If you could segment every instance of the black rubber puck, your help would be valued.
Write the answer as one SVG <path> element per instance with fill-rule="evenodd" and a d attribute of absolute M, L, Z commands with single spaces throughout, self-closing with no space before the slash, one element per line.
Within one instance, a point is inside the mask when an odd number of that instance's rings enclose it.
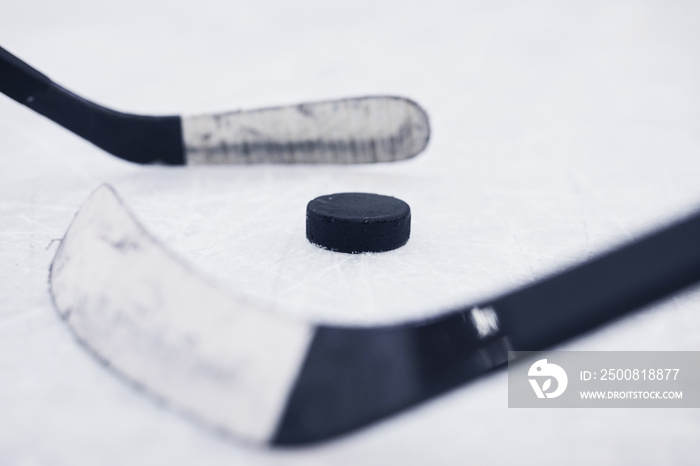
<path fill-rule="evenodd" d="M 318 197 L 307 204 L 306 225 L 306 236 L 310 242 L 330 250 L 347 253 L 380 252 L 392 250 L 402 246 L 408 241 L 410 234 L 411 213 L 409 205 L 400 199 L 383 195 L 364 193 L 340 193 Z"/>

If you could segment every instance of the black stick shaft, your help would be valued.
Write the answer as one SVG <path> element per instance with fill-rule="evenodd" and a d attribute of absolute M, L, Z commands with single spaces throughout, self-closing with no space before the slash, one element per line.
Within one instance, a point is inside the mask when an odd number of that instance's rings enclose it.
<path fill-rule="evenodd" d="M 541 350 L 678 291 L 700 280 L 700 213 L 690 218 L 576 267 L 479 306 L 469 306 L 429 322 L 380 328 L 319 328 L 287 405 L 274 440 L 278 444 L 297 444 L 337 435 L 435 396 L 506 363 L 509 350 Z M 474 320 L 474 315 L 497 313 L 499 324 L 482 333 Z"/>
<path fill-rule="evenodd" d="M 50 79 L 1 47 L 0 48 L 0 90 L 7 95 L 18 102 L 25 105 L 33 100 L 36 95 L 45 91 L 52 83 Z"/>
<path fill-rule="evenodd" d="M 655 302 L 700 280 L 700 213 L 685 220 L 583 264 L 563 273 L 509 294 L 493 303 L 515 350 L 540 350 L 586 331 L 635 309 Z"/>
<path fill-rule="evenodd" d="M 99 147 L 122 159 L 138 163 L 159 163 L 171 165 L 181 165 L 185 163 L 180 116 L 144 116 L 118 112 L 91 102 L 57 85 L 44 75 L 4 49 L 0 47 L 0 91 L 17 101 Z"/>

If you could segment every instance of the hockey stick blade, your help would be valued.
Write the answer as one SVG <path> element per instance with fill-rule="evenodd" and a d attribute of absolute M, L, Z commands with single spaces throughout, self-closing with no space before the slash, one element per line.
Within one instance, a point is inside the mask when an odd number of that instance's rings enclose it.
<path fill-rule="evenodd" d="M 573 268 L 485 303 L 463 308 L 428 321 L 373 327 L 329 326 L 294 320 L 250 301 L 227 294 L 191 270 L 156 241 L 136 221 L 110 187 L 101 187 L 84 203 L 67 232 L 51 265 L 50 285 L 55 307 L 80 341 L 108 367 L 180 411 L 230 435 L 264 445 L 302 445 L 342 434 L 434 397 L 507 363 L 508 351 L 542 350 L 700 281 L 700 213 Z"/>
<path fill-rule="evenodd" d="M 430 130 L 427 114 L 417 103 L 403 97 L 383 96 L 351 98 L 279 107 L 195 116 L 150 116 L 121 113 L 96 104 L 67 90 L 4 49 L 0 47 L 0 91 L 15 100 L 119 158 L 141 164 L 156 163 L 172 165 L 198 164 L 327 163 L 347 164 L 353 163 L 391 162 L 413 157 L 422 151 L 428 143 Z"/>

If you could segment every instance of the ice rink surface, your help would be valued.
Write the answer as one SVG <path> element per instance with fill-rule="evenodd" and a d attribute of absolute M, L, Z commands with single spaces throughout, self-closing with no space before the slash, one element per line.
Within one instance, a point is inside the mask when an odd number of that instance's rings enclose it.
<path fill-rule="evenodd" d="M 362 324 L 405 321 L 433 315 L 527 283 L 588 258 L 700 208 L 700 4 L 695 2 L 607 2 L 603 1 L 467 2 L 316 1 L 196 2 L 132 1 L 101 3 L 73 0 L 51 3 L 31 0 L 4 3 L 0 17 L 0 44 L 72 91 L 115 109 L 144 114 L 193 114 L 377 94 L 400 94 L 420 102 L 430 114 L 433 133 L 427 150 L 415 159 L 393 164 L 346 166 L 218 166 L 181 168 L 135 165 L 118 160 L 2 95 L 0 100 L 0 316 L 0 463 L 4 465 L 453 464 L 696 464 L 700 451 L 700 411 L 694 409 L 508 410 L 506 374 L 503 370 L 364 430 L 318 446 L 290 451 L 257 449 L 207 430 L 144 396 L 102 367 L 79 346 L 50 303 L 47 281 L 49 264 L 71 219 L 89 193 L 105 182 L 113 185 L 146 228 L 193 267 L 233 293 L 264 301 L 283 312 L 314 321 Z M 390 253 L 348 256 L 318 249 L 304 239 L 305 203 L 321 194 L 361 190 L 396 196 L 412 205 L 412 236 L 406 246 Z M 695 288 L 559 347 L 580 350 L 700 350 L 700 288 Z"/>

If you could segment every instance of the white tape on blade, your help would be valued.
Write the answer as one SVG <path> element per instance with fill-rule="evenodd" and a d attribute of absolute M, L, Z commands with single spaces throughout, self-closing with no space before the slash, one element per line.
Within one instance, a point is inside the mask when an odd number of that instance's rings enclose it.
<path fill-rule="evenodd" d="M 409 100 L 393 97 L 368 97 L 302 104 L 298 105 L 210 115 L 182 117 L 182 126 L 187 164 L 200 164 L 301 163 L 363 163 L 395 161 L 417 155 L 426 145 L 430 131 L 427 116 L 419 106 Z"/>
<path fill-rule="evenodd" d="M 314 329 L 308 324 L 287 319 L 227 294 L 197 275 L 167 251 L 138 224 L 109 187 L 100 187 L 84 204 L 69 229 L 54 260 L 51 273 L 51 288 L 57 308 L 78 337 L 111 367 L 177 407 L 218 428 L 257 442 L 267 442 L 272 435 L 292 384 L 306 353 Z"/>

